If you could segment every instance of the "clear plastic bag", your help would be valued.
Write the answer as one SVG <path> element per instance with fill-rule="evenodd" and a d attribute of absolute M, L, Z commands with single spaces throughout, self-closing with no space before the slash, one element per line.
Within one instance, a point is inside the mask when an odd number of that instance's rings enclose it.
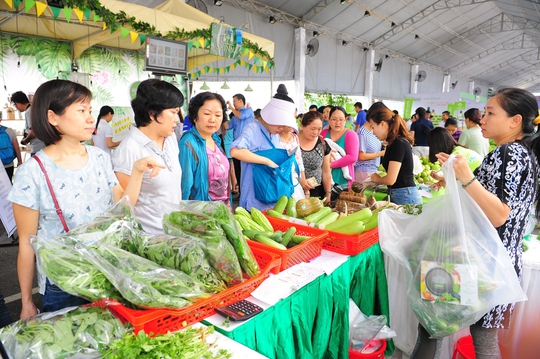
<path fill-rule="evenodd" d="M 384 315 L 378 316 L 362 317 L 350 326 L 349 337 L 349 348 L 353 350 L 358 352 L 362 352 L 365 348 L 369 346 L 371 342 L 375 339 L 378 334 L 385 325 L 387 320 Z"/>
<path fill-rule="evenodd" d="M 36 359 L 101 358 L 100 350 L 110 345 L 113 341 L 121 338 L 127 332 L 123 325 L 111 312 L 104 308 L 86 307 L 69 307 L 55 312 L 39 314 L 28 319 L 20 320 L 0 330 L 0 338 L 8 354 L 12 358 Z"/>
<path fill-rule="evenodd" d="M 141 308 L 166 308 L 177 309 L 187 306 L 192 303 L 210 296 L 205 290 L 203 285 L 186 274 L 178 270 L 165 268 L 149 260 L 127 251 L 117 248 L 104 245 L 99 245 L 91 248 L 79 248 L 78 251 L 97 267 L 118 290 L 124 299 Z"/>
<path fill-rule="evenodd" d="M 207 258 L 210 264 L 217 272 L 223 281 L 229 286 L 242 282 L 242 272 L 239 261 L 233 246 L 229 242 L 226 238 L 226 235 L 219 221 L 211 216 L 200 212 L 187 203 L 183 205 L 181 210 L 164 215 L 163 222 L 163 227 L 166 234 L 183 237 L 187 237 L 192 236 L 200 239 Z"/>
<path fill-rule="evenodd" d="M 527 299 L 519 283 L 517 276 L 507 252 L 494 228 L 480 208 L 455 180 L 447 180 L 446 194 L 425 204 L 421 215 L 413 216 L 396 211 L 384 210 L 379 215 L 379 236 L 382 250 L 398 262 L 407 270 L 409 281 L 407 294 L 411 307 L 421 323 L 433 338 L 441 338 L 473 324 L 491 309 L 498 305 L 522 301 Z M 452 155 L 442 168 L 446 179 L 456 178 L 452 166 L 455 159 Z"/>

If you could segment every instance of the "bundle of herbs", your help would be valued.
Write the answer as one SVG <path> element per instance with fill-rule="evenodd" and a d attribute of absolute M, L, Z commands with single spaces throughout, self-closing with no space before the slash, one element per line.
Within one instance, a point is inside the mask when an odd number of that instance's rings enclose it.
<path fill-rule="evenodd" d="M 238 258 L 232 245 L 226 240 L 226 236 L 219 222 L 215 219 L 204 214 L 199 214 L 188 211 L 177 211 L 164 215 L 163 226 L 166 234 L 182 237 L 193 237 L 200 238 L 206 257 L 211 265 L 217 272 L 221 278 L 229 287 L 242 282 L 242 273 Z"/>
<path fill-rule="evenodd" d="M 0 338 L 6 350 L 12 358 L 39 359 L 60 359 L 77 357 L 92 358 L 99 358 L 101 349 L 109 347 L 111 343 L 124 337 L 126 330 L 121 322 L 110 312 L 106 309 L 91 307 L 71 307 L 56 312 L 40 314 L 29 319 L 20 320 L 0 330 Z"/>
<path fill-rule="evenodd" d="M 118 290 L 124 299 L 142 308 L 165 308 L 178 309 L 189 305 L 193 302 L 210 297 L 202 284 L 183 272 L 177 270 L 165 268 L 149 260 L 127 251 L 117 248 L 104 245 L 99 245 L 91 248 L 80 248 L 79 252 L 88 258 L 107 278 Z"/>

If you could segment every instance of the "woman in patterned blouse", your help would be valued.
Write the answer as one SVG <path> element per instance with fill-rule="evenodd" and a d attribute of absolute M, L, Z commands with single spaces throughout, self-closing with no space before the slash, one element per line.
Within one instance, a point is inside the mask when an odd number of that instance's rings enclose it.
<path fill-rule="evenodd" d="M 536 98 L 527 91 L 515 88 L 506 88 L 498 91 L 487 103 L 486 114 L 480 123 L 483 136 L 496 142 L 497 147 L 485 157 L 480 167 L 473 174 L 463 156 L 457 155 L 453 168 L 457 178 L 471 197 L 479 206 L 496 229 L 503 244 L 506 248 L 517 274 L 521 279 L 522 269 L 522 243 L 531 207 L 536 200 L 538 156 L 540 155 L 540 143 L 538 134 L 533 135 L 535 120 L 538 116 L 538 104 Z M 475 345 L 476 359 L 500 358 L 497 333 L 499 328 L 508 328 L 514 304 L 510 303 L 493 308 L 476 323 L 469 327 Z M 419 325 L 419 339 L 411 359 L 435 358 L 440 340 L 431 340 L 425 329 Z M 441 153 L 436 156 L 440 162 L 445 162 L 450 155 Z M 540 204 L 536 203 L 536 217 L 538 218 Z"/>

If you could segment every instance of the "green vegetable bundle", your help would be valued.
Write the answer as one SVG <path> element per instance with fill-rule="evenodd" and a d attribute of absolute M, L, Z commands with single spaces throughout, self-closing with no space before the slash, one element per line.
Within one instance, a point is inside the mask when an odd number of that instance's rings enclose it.
<path fill-rule="evenodd" d="M 0 338 L 6 350 L 12 358 L 38 359 L 63 359 L 85 354 L 91 357 L 99 357 L 100 352 L 104 347 L 108 347 L 112 342 L 123 337 L 126 331 L 121 322 L 117 319 L 106 309 L 90 307 L 71 307 L 57 312 L 40 314 L 34 317 L 16 322 L 0 331 Z"/>
<path fill-rule="evenodd" d="M 203 285 L 186 274 L 177 270 L 165 268 L 151 261 L 129 252 L 118 248 L 102 245 L 90 248 L 82 248 L 78 251 L 87 257 L 113 284 L 127 301 L 143 308 L 172 308 L 177 309 L 190 305 L 191 303 L 210 296 L 204 289 Z"/>
<path fill-rule="evenodd" d="M 187 202 L 193 210 L 207 215 L 215 219 L 220 223 L 222 228 L 225 233 L 228 240 L 233 246 L 237 255 L 240 264 L 242 268 L 250 277 L 254 277 L 260 273 L 260 269 L 257 262 L 238 225 L 228 207 L 221 201 L 212 202 L 204 201 L 190 201 L 192 202 Z"/>
<path fill-rule="evenodd" d="M 132 246 L 136 248 L 137 254 L 162 266 L 182 271 L 200 282 L 208 292 L 215 293 L 225 290 L 227 287 L 216 272 L 210 265 L 206 257 L 200 241 L 196 238 L 176 237 L 164 234 L 159 235 L 141 235 L 137 236 Z"/>
<path fill-rule="evenodd" d="M 104 274 L 76 250 L 75 243 L 70 241 L 70 237 L 57 237 L 53 239 L 45 240 L 41 240 L 36 237 L 32 237 L 31 242 L 36 251 L 38 264 L 41 269 L 50 280 L 61 288 L 65 292 L 93 301 L 103 298 L 108 298 L 115 299 L 121 302 L 125 302 L 120 294 Z"/>
<path fill-rule="evenodd" d="M 232 245 L 226 240 L 226 236 L 219 222 L 213 218 L 203 214 L 198 214 L 188 211 L 176 211 L 169 214 L 164 215 L 163 222 L 165 233 L 175 236 L 192 236 L 200 238 L 207 258 L 210 264 L 218 273 L 223 281 L 229 286 L 242 282 L 242 273 L 238 258 Z"/>
<path fill-rule="evenodd" d="M 109 359 L 146 359 L 165 358 L 200 359 L 200 358 L 211 359 L 223 359 L 230 358 L 232 355 L 223 349 L 212 348 L 213 344 L 209 344 L 206 339 L 209 334 L 213 333 L 215 327 L 206 327 L 196 328 L 190 327 L 181 331 L 158 335 L 152 338 L 142 330 L 137 334 L 131 333 L 116 341 L 107 349 L 102 351 L 103 357 Z"/>

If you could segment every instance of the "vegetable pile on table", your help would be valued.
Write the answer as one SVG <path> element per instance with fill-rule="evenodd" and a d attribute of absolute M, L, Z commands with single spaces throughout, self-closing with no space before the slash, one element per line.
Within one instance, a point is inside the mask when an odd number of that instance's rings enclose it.
<path fill-rule="evenodd" d="M 78 354 L 86 354 L 85 358 L 99 358 L 101 349 L 108 346 L 115 340 L 122 338 L 126 332 L 123 324 L 110 312 L 106 309 L 90 307 L 73 307 L 52 313 L 43 313 L 28 319 L 16 322 L 0 330 L 0 338 L 7 352 L 14 358 L 37 359 L 58 359 L 71 358 Z"/>
<path fill-rule="evenodd" d="M 106 213 L 88 224 L 78 227 L 67 233 L 51 239 L 30 238 L 36 252 L 39 265 L 50 280 L 66 292 L 93 301 L 105 298 L 115 299 L 126 305 L 144 308 L 162 308 L 179 309 L 243 281 L 242 267 L 249 278 L 258 275 L 260 271 L 258 264 L 233 216 L 222 202 L 209 202 L 186 201 L 179 210 L 164 216 L 164 229 L 171 234 L 150 235 L 142 231 L 139 223 L 131 213 L 127 204 L 121 200 Z"/>
<path fill-rule="evenodd" d="M 331 208 L 323 205 L 320 199 L 316 198 L 304 199 L 297 201 L 291 197 L 282 196 L 276 204 L 273 209 L 265 211 L 266 215 L 296 223 L 317 227 L 329 231 L 349 235 L 357 235 L 377 227 L 378 211 L 387 207 L 382 207 L 375 211 L 365 208 L 356 212 L 348 214 L 347 210 L 343 213 L 338 213 Z M 238 219 L 237 215 L 234 216 Z"/>

